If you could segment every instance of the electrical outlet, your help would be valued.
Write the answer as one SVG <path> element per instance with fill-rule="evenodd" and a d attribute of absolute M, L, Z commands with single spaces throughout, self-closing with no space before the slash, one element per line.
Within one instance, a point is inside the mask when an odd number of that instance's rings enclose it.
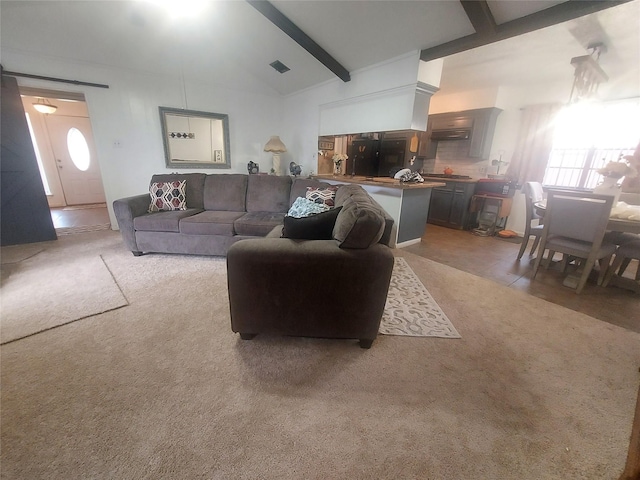
<path fill-rule="evenodd" d="M 117 139 L 115 139 L 112 144 L 113 148 L 122 148 L 122 144 L 121 140 Z"/>

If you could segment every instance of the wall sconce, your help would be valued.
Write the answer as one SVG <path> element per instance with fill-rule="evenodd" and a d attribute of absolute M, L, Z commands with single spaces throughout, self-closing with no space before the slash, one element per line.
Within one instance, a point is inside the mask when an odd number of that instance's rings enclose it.
<path fill-rule="evenodd" d="M 33 103 L 34 108 L 39 112 L 45 114 L 52 114 L 57 110 L 57 106 L 53 105 L 46 99 L 42 98 L 38 98 L 37 102 Z"/>
<path fill-rule="evenodd" d="M 273 155 L 273 162 L 272 171 L 277 175 L 281 173 L 280 168 L 280 153 L 286 152 L 287 149 L 283 142 L 280 140 L 279 136 L 271 136 L 270 140 L 267 143 L 264 148 L 264 152 L 271 152 Z"/>

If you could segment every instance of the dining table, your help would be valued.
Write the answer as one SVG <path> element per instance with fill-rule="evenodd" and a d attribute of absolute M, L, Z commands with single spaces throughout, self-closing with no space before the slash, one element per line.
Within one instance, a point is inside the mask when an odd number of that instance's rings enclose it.
<path fill-rule="evenodd" d="M 625 201 L 618 201 L 612 208 L 610 216 L 607 225 L 606 230 L 610 231 L 640 234 L 640 204 L 630 204 Z M 636 293 L 640 293 L 640 287 L 636 282 L 632 282 L 614 275 L 612 284 L 635 291 Z M 580 273 L 576 271 L 568 273 L 563 281 L 563 285 L 570 288 L 576 288 L 579 280 Z M 542 217 L 541 222 L 542 224 L 546 208 L 546 200 L 533 203 L 537 213 Z M 624 197 L 628 201 L 634 201 L 637 197 L 640 198 L 640 195 L 631 197 Z"/>

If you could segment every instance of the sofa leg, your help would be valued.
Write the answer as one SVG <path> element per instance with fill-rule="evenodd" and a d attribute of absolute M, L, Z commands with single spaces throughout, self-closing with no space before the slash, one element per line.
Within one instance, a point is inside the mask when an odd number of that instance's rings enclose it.
<path fill-rule="evenodd" d="M 359 343 L 360 347 L 364 349 L 368 349 L 372 346 L 373 340 L 374 339 L 359 339 Z"/>
<path fill-rule="evenodd" d="M 249 340 L 253 339 L 256 335 L 257 334 L 241 333 L 240 334 L 241 339 L 245 340 Z"/>
<path fill-rule="evenodd" d="M 143 252 L 139 251 L 132 251 L 132 254 L 137 257 L 143 255 Z"/>

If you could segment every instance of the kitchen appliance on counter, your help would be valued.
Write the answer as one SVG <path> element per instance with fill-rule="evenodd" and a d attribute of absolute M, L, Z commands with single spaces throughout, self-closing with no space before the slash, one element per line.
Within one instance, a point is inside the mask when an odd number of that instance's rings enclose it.
<path fill-rule="evenodd" d="M 501 178 L 497 179 L 493 178 L 482 178 L 477 181 L 475 192 L 474 193 L 478 195 L 481 194 L 502 197 L 513 197 L 517 188 L 517 182 L 511 180 L 506 178 Z"/>

